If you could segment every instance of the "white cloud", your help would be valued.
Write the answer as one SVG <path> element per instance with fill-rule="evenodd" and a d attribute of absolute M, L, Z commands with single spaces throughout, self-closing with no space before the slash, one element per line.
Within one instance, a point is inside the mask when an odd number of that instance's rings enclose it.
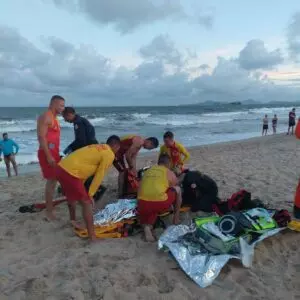
<path fill-rule="evenodd" d="M 169 20 L 178 22 L 182 20 L 190 22 L 193 21 L 207 28 L 211 27 L 213 23 L 213 17 L 212 13 L 208 12 L 203 13 L 200 9 L 192 14 L 186 11 L 182 5 L 180 0 L 125 0 L 127 1 L 114 0 L 52 0 L 57 6 L 78 13 L 82 13 L 95 22 L 101 25 L 105 25 L 109 24 L 114 26 L 116 30 L 124 34 L 128 33 L 141 26 L 163 20 Z"/>
<path fill-rule="evenodd" d="M 264 69 L 271 69 L 276 66 L 280 64 L 284 61 L 281 51 L 278 49 L 271 51 L 267 50 L 263 41 L 256 39 L 249 41 L 245 47 L 241 50 L 239 54 L 238 61 L 242 68 L 249 70 Z"/>
<path fill-rule="evenodd" d="M 287 38 L 288 48 L 290 56 L 293 61 L 299 62 L 300 50 L 300 12 L 296 12 L 292 17 L 290 23 L 288 27 Z"/>
<path fill-rule="evenodd" d="M 5 103 L 14 99 L 14 105 L 27 104 L 44 104 L 39 101 L 59 92 L 68 99 L 69 103 L 76 105 L 99 105 L 103 104 L 114 105 L 166 105 L 199 102 L 209 100 L 225 101 L 242 100 L 250 98 L 261 101 L 297 97 L 296 91 L 291 88 L 274 85 L 272 81 L 262 73 L 254 72 L 241 68 L 237 59 L 219 58 L 216 66 L 207 72 L 208 66 L 203 64 L 192 65 L 196 55 L 189 51 L 179 51 L 168 36 L 159 36 L 149 43 L 141 48 L 142 61 L 135 67 L 118 66 L 109 58 L 103 56 L 92 45 L 85 45 L 75 46 L 59 39 L 52 37 L 43 39 L 48 49 L 42 51 L 23 37 L 15 30 L 2 26 L 0 30 L 0 98 Z M 191 76 L 192 68 L 204 71 L 202 75 Z M 174 68 L 170 73 L 170 66 Z"/>

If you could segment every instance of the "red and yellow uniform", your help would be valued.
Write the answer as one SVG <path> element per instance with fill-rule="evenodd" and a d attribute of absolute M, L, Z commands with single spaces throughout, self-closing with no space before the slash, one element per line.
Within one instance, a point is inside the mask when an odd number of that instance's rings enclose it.
<path fill-rule="evenodd" d="M 126 168 L 126 166 L 124 156 L 129 149 L 132 145 L 133 143 L 133 139 L 137 136 L 135 135 L 129 135 L 122 137 L 121 140 L 120 148 L 116 154 L 114 164 L 115 168 L 120 172 L 124 171 Z"/>
<path fill-rule="evenodd" d="M 59 150 L 60 146 L 60 125 L 58 120 L 50 110 L 46 113 L 50 117 L 52 121 L 48 128 L 46 135 L 46 139 L 48 147 L 49 150 L 53 158 L 56 162 L 59 162 L 60 158 Z M 49 165 L 46 155 L 43 149 L 40 147 L 38 151 L 38 158 L 39 162 L 42 172 L 44 178 L 47 179 L 55 179 L 55 168 Z"/>
<path fill-rule="evenodd" d="M 114 153 L 108 145 L 102 144 L 94 144 L 79 149 L 72 153 L 64 159 L 59 162 L 56 172 L 57 178 L 60 183 L 68 201 L 75 201 L 79 200 L 84 201 L 91 201 L 91 199 L 94 195 L 102 182 L 105 175 L 111 166 L 115 157 Z M 94 176 L 93 180 L 87 193 L 83 183 L 91 176 Z"/>
<path fill-rule="evenodd" d="M 300 178 L 299 178 L 294 201 L 294 206 L 295 206 L 298 211 L 299 209 L 299 216 L 300 214 Z M 298 120 L 298 122 L 296 126 L 295 133 L 296 136 L 299 140 L 300 138 L 300 120 Z"/>
<path fill-rule="evenodd" d="M 165 166 L 155 165 L 146 171 L 142 178 L 138 192 L 138 212 L 140 219 L 141 224 L 148 224 L 153 225 L 155 222 L 159 213 L 161 213 L 169 209 L 172 204 L 176 201 L 176 191 L 170 187 L 168 176 L 168 170 Z"/>
<path fill-rule="evenodd" d="M 171 169 L 175 169 L 178 168 L 182 171 L 183 171 L 185 162 L 189 161 L 190 155 L 190 154 L 182 144 L 178 142 L 174 141 L 173 145 L 170 147 L 165 146 L 167 145 L 162 145 L 160 149 L 160 154 L 166 154 L 170 156 L 171 160 Z"/>

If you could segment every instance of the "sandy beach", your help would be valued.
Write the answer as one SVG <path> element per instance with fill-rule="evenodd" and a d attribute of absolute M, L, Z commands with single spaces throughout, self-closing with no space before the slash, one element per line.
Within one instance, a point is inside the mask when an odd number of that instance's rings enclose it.
<path fill-rule="evenodd" d="M 91 299 L 117 300 L 156 299 L 185 300 L 224 299 L 300 299 L 299 273 L 300 269 L 300 234 L 288 230 L 259 244 L 256 249 L 252 268 L 245 269 L 239 261 L 231 261 L 223 270 L 212 286 L 202 289 L 189 279 L 169 255 L 157 250 L 157 244 L 147 244 L 138 236 L 121 239 L 108 239 L 94 245 L 90 245 L 74 235 L 69 225 L 66 204 L 60 205 L 57 209 L 58 221 L 52 224 L 44 221 L 44 213 L 22 214 L 16 212 L 19 206 L 42 201 L 44 184 L 39 173 L 31 173 L 20 177 L 0 181 L 0 258 L 0 300 L 19 300 L 23 299 L 34 300 L 74 299 L 78 300 Z M 200 170 L 215 179 L 218 184 L 221 198 L 226 198 L 243 187 L 261 199 L 271 207 L 291 209 L 297 180 L 300 174 L 299 143 L 295 138 L 283 135 L 277 135 L 243 141 L 191 148 L 192 159 L 189 164 L 190 168 Z M 116 201 L 116 173 L 113 169 L 105 180 L 108 190 L 101 204 Z M 156 162 L 157 153 L 140 157 L 139 162 L 140 167 Z"/>

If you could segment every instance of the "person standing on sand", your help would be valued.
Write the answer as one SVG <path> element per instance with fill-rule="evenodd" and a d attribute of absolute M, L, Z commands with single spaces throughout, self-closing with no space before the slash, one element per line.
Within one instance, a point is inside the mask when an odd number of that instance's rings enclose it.
<path fill-rule="evenodd" d="M 276 134 L 277 125 L 278 121 L 277 115 L 275 113 L 273 120 L 272 118 L 272 122 L 273 134 Z"/>
<path fill-rule="evenodd" d="M 173 224 L 179 224 L 179 214 L 182 201 L 181 189 L 177 178 L 174 172 L 169 169 L 171 162 L 170 156 L 163 154 L 158 158 L 158 164 L 145 171 L 140 184 L 137 197 L 138 201 L 138 212 L 140 223 L 143 227 L 146 241 L 151 242 L 155 241 L 153 234 L 153 227 L 159 214 L 168 210 L 174 203 L 174 209 Z"/>
<path fill-rule="evenodd" d="M 15 174 L 15 176 L 18 176 L 18 170 L 17 165 L 15 159 L 15 157 L 19 150 L 19 147 L 13 140 L 8 138 L 8 134 L 7 133 L 3 133 L 3 139 L 0 143 L 0 161 L 2 161 L 1 155 L 3 151 L 4 160 L 8 177 L 11 177 L 10 163 L 11 165 L 12 163 Z"/>
<path fill-rule="evenodd" d="M 60 143 L 60 125 L 57 116 L 63 112 L 65 106 L 65 102 L 64 98 L 58 95 L 55 95 L 51 98 L 48 110 L 41 115 L 39 117 L 37 121 L 37 134 L 39 143 L 38 156 L 39 163 L 41 168 L 44 179 L 46 179 L 45 192 L 46 212 L 46 216 L 48 220 L 54 220 L 55 218 L 53 211 L 53 196 L 55 189 L 56 184 L 56 180 L 55 167 L 60 160 L 60 155 L 59 151 Z"/>
<path fill-rule="evenodd" d="M 82 228 L 82 225 L 76 223 L 76 201 L 80 202 L 82 209 L 82 213 L 88 233 L 89 238 L 91 241 L 95 241 L 96 237 L 94 229 L 93 214 L 92 210 L 93 204 L 93 197 L 102 182 L 104 177 L 112 165 L 115 157 L 115 153 L 120 149 L 120 138 L 117 136 L 110 136 L 105 144 L 95 144 L 86 146 L 75 151 L 65 158 L 60 161 L 56 169 L 56 177 L 65 193 L 68 203 L 71 222 L 75 228 Z M 84 181 L 93 176 L 93 180 L 89 188 L 88 193 L 84 185 Z"/>
<path fill-rule="evenodd" d="M 262 136 L 265 135 L 266 137 L 268 130 L 268 117 L 266 114 L 265 117 L 263 119 L 263 125 Z"/>
<path fill-rule="evenodd" d="M 298 187 L 297 185 L 294 201 L 294 216 L 296 219 L 300 219 L 300 177 L 298 180 Z M 299 117 L 295 131 L 296 138 L 300 139 L 300 117 Z"/>
<path fill-rule="evenodd" d="M 75 109 L 72 107 L 65 107 L 64 111 L 63 111 L 62 115 L 65 121 L 69 123 L 72 123 L 74 127 L 75 139 L 64 151 L 64 154 L 68 154 L 75 151 L 76 150 L 91 144 L 98 144 L 98 141 L 96 140 L 95 133 L 95 129 L 93 125 L 86 119 L 76 114 Z"/>
<path fill-rule="evenodd" d="M 289 114 L 289 125 L 287 135 L 289 135 L 290 134 L 290 130 L 291 128 L 291 135 L 295 134 L 294 133 L 294 128 L 296 120 L 296 115 L 295 111 L 296 111 L 294 107 L 291 112 Z"/>

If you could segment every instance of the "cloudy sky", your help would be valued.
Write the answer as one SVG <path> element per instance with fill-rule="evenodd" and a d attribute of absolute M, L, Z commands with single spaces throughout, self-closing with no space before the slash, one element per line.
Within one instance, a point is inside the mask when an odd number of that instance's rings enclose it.
<path fill-rule="evenodd" d="M 293 101 L 300 99 L 300 0 L 254 0 L 250 1 L 232 0 L 87 0 L 1 0 L 0 9 L 0 106 L 7 106 L 46 106 L 52 94 L 62 94 L 71 105 L 147 105 L 192 103 L 210 100 L 223 101 L 241 101 L 249 99 L 260 101 L 280 100 Z"/>

